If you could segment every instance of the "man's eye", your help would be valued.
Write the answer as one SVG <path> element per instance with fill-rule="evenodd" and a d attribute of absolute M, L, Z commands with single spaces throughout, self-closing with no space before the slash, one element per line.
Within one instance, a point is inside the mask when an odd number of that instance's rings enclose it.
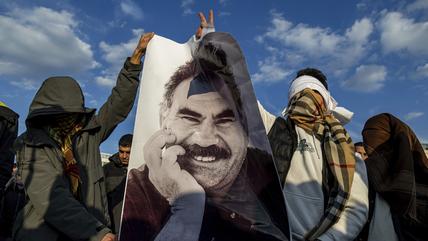
<path fill-rule="evenodd" d="M 220 120 L 219 118 L 216 122 L 216 124 L 221 125 L 230 124 L 228 123 L 232 123 L 236 120 L 233 118 L 221 118 Z"/>
<path fill-rule="evenodd" d="M 190 116 L 182 116 L 181 118 L 189 122 L 196 123 L 200 122 L 199 121 L 198 119 Z"/>

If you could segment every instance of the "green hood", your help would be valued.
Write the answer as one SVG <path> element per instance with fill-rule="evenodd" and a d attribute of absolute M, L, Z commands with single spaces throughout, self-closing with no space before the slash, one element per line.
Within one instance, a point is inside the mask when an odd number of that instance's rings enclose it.
<path fill-rule="evenodd" d="M 84 97 L 81 89 L 77 81 L 70 77 L 50 77 L 44 81 L 42 85 L 36 94 L 30 106 L 28 115 L 26 121 L 27 127 L 33 118 L 41 116 L 58 114 L 69 113 L 73 112 L 77 113 L 94 114 L 95 109 L 86 108 L 84 105 Z"/>

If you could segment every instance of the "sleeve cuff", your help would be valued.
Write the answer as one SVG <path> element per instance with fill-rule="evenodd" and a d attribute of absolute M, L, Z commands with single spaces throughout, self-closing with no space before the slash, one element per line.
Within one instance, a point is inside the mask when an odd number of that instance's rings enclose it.
<path fill-rule="evenodd" d="M 88 240 L 91 241 L 98 241 L 102 240 L 102 239 L 107 233 L 111 233 L 111 230 L 105 226 L 100 226 L 101 230 L 95 235 Z"/>
<path fill-rule="evenodd" d="M 130 62 L 130 57 L 128 57 L 125 62 L 124 65 L 124 69 L 126 69 L 128 71 L 141 71 L 142 69 L 142 64 L 143 66 L 142 62 L 139 64 L 134 64 Z"/>

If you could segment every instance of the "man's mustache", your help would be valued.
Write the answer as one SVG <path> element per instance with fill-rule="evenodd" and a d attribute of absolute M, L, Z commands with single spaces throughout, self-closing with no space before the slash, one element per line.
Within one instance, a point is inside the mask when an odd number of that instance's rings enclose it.
<path fill-rule="evenodd" d="M 179 157 L 185 159 L 196 157 L 194 156 L 211 157 L 215 157 L 216 160 L 221 159 L 227 159 L 231 157 L 231 152 L 229 149 L 225 148 L 215 145 L 211 145 L 207 147 L 203 147 L 197 144 L 187 145 L 186 144 L 182 144 L 182 146 L 185 150 L 186 152 L 183 156 Z"/>

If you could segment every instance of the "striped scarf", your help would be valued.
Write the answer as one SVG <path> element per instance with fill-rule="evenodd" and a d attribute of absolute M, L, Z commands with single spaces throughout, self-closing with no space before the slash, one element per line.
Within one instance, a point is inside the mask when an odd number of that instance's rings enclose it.
<path fill-rule="evenodd" d="M 313 90 L 307 88 L 297 94 L 291 99 L 287 113 L 289 117 L 295 124 L 303 129 L 310 134 L 314 134 L 316 138 L 320 140 L 329 169 L 335 179 L 334 184 L 330 192 L 327 206 L 321 219 L 317 225 L 306 234 L 305 240 L 315 240 L 333 225 L 337 222 L 345 206 L 350 194 L 355 168 L 354 146 L 350 137 L 342 125 L 334 118 L 332 114 L 327 113 L 325 106 L 321 105 L 323 98 Z"/>
<path fill-rule="evenodd" d="M 81 200 L 81 179 L 79 173 L 79 168 L 77 162 L 74 157 L 72 144 L 72 140 L 74 136 L 78 131 L 82 129 L 82 125 L 80 124 L 78 116 L 75 114 L 69 114 L 54 118 L 55 126 L 48 126 L 48 131 L 51 138 L 55 140 L 59 145 L 59 146 L 64 158 L 63 161 L 63 167 L 65 175 L 69 178 L 71 186 L 71 191 L 73 195 L 77 200 Z"/>

